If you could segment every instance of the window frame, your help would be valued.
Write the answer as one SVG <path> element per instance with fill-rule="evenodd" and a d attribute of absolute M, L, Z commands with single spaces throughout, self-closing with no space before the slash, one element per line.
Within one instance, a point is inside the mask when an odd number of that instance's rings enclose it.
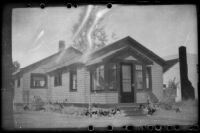
<path fill-rule="evenodd" d="M 147 65 L 147 64 L 138 63 L 134 62 L 133 65 L 134 69 L 133 69 L 134 71 L 133 78 L 135 86 L 135 90 L 138 91 L 147 91 L 152 90 L 152 67 Z M 116 79 L 117 83 L 119 81 L 118 76 L 120 75 L 118 75 L 119 73 L 117 67 L 118 69 L 118 63 L 114 62 L 111 62 L 107 64 L 101 64 L 97 66 L 92 68 L 91 70 L 90 68 L 90 91 L 93 92 L 113 92 L 117 91 L 119 86 L 118 87 L 118 83 L 116 84 L 116 88 L 114 89 L 113 90 L 108 88 L 108 86 L 104 87 L 106 88 L 101 90 L 96 90 L 92 89 L 94 88 L 94 83 L 93 79 L 94 75 L 94 71 L 96 71 L 97 67 L 101 67 L 99 66 L 104 65 L 104 79 L 106 84 L 108 85 L 109 72 L 108 67 L 109 69 L 110 64 L 115 64 L 116 66 Z M 136 74 L 137 72 L 136 67 L 137 65 L 141 65 L 142 66 L 142 70 L 138 70 L 142 72 L 142 88 L 140 89 L 137 88 L 137 78 Z M 149 70 L 149 88 L 145 88 L 147 87 L 146 80 L 146 75 Z"/>
<path fill-rule="evenodd" d="M 151 69 L 153 69 L 149 66 L 146 66 L 145 69 L 145 88 L 148 90 L 152 90 L 152 73 Z M 148 72 L 149 74 L 149 88 L 147 88 L 146 80 L 146 76 Z"/>
<path fill-rule="evenodd" d="M 103 92 L 116 92 L 118 87 L 117 80 L 118 80 L 117 75 L 118 77 L 118 73 L 117 69 L 118 67 L 117 63 L 113 63 L 111 62 L 107 64 L 101 64 L 90 70 L 90 91 L 93 92 L 100 92 L 98 93 Z M 101 67 L 102 65 L 104 68 L 104 89 L 94 90 L 94 82 L 93 78 L 94 80 L 94 74 L 96 70 L 97 72 L 97 68 Z M 116 87 L 113 89 L 109 89 L 109 88 L 108 84 L 110 80 L 108 81 L 109 76 L 108 76 L 110 71 L 109 70 L 109 66 L 113 65 L 111 64 L 116 65 L 116 70 L 115 68 L 116 74 Z"/>
<path fill-rule="evenodd" d="M 140 64 L 138 63 L 136 64 L 135 65 L 135 78 L 136 90 L 139 91 L 147 91 L 152 90 L 152 70 L 151 72 L 152 68 L 153 67 L 144 64 Z M 137 79 L 136 72 L 137 74 L 136 65 L 141 65 L 142 67 L 142 71 L 141 69 L 143 78 L 143 85 L 142 83 L 143 87 L 142 89 L 138 89 L 137 86 Z M 147 88 L 146 79 L 146 75 L 149 70 L 149 88 Z"/>
<path fill-rule="evenodd" d="M 42 73 L 31 73 L 31 77 L 30 88 L 33 89 L 43 89 L 47 88 L 47 83 L 48 85 L 47 80 L 47 75 Z M 32 79 L 37 76 L 37 77 L 41 77 L 44 78 L 45 83 L 44 86 L 34 86 L 33 83 L 34 80 Z"/>
<path fill-rule="evenodd" d="M 117 63 L 109 63 L 107 64 L 106 64 L 104 68 L 105 68 L 104 72 L 105 70 L 105 74 L 104 77 L 107 85 L 106 88 L 107 91 L 116 91 L 117 89 L 117 84 L 118 86 L 117 81 L 118 77 L 117 79 L 118 73 L 117 74 L 118 71 L 117 70 L 118 66 L 117 68 Z M 115 88 L 113 89 L 109 89 L 110 85 L 109 85 L 113 80 L 112 81 L 110 77 L 111 73 L 111 69 L 112 71 L 114 70 L 110 67 L 112 66 L 115 65 L 115 70 L 114 68 L 115 75 L 116 76 L 115 79 L 116 84 L 115 82 Z"/>
<path fill-rule="evenodd" d="M 58 72 L 54 75 L 54 87 L 62 86 L 62 73 L 61 72 Z M 57 81 L 57 80 L 59 80 Z M 58 82 L 58 83 L 57 82 Z"/>
<path fill-rule="evenodd" d="M 21 78 L 18 78 L 17 81 L 17 88 L 20 88 L 21 84 Z"/>
<path fill-rule="evenodd" d="M 91 88 L 90 86 L 91 90 L 90 88 L 91 92 L 105 92 L 106 88 L 105 85 L 103 89 L 94 90 L 94 79 L 93 81 L 94 77 L 93 79 L 95 73 L 97 70 L 97 68 L 102 69 L 99 67 L 103 66 L 104 72 L 103 74 L 104 78 L 104 84 L 105 82 L 105 75 L 106 77 L 105 72 L 105 66 L 106 65 L 103 64 L 99 65 L 90 71 L 90 75 L 91 79 L 90 77 L 90 82 Z"/>
<path fill-rule="evenodd" d="M 135 83 L 136 87 L 135 85 L 137 91 L 144 90 L 146 87 L 146 81 L 145 74 L 146 74 L 144 70 L 144 66 L 141 64 L 137 63 L 136 65 L 135 63 Z M 138 81 L 137 77 L 137 73 L 138 71 L 142 72 L 142 87 L 140 90 L 137 85 L 138 85 L 137 81 Z M 142 66 L 142 70 L 137 70 L 136 67 L 138 65 Z"/>
<path fill-rule="evenodd" d="M 78 83 L 77 78 L 78 80 L 77 71 L 78 70 L 71 70 L 70 73 L 70 83 L 69 81 L 70 85 L 70 92 L 77 92 L 78 88 Z M 76 89 L 73 89 L 73 77 L 74 73 L 76 75 L 76 79 L 75 86 L 76 84 Z"/>

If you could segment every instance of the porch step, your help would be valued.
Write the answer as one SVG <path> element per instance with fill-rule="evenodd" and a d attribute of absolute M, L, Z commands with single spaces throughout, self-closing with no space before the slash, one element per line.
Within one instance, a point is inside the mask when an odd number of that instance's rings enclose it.
<path fill-rule="evenodd" d="M 117 107 L 121 110 L 123 110 L 127 117 L 128 116 L 144 116 L 145 115 L 141 109 L 139 109 L 140 105 L 141 104 L 122 104 L 124 105 L 120 105 Z"/>
<path fill-rule="evenodd" d="M 142 110 L 136 110 L 138 111 L 130 110 L 124 110 L 125 116 L 145 116 L 145 115 Z"/>

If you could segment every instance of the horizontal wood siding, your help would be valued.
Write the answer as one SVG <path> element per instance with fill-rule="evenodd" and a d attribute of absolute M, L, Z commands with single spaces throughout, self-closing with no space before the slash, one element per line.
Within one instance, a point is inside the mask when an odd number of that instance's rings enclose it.
<path fill-rule="evenodd" d="M 48 84 L 46 88 L 33 88 L 35 89 L 30 88 L 31 78 L 31 73 L 44 73 L 44 69 L 45 71 L 46 67 L 47 69 L 49 64 L 47 64 L 40 66 L 41 67 L 35 69 L 32 71 L 26 73 L 22 76 L 23 82 L 22 80 L 23 90 L 22 88 L 23 92 L 25 90 L 29 91 L 29 101 L 31 101 L 34 96 L 40 96 L 41 98 L 44 102 L 48 102 L 49 98 L 48 100 L 49 95 L 48 91 L 49 87 Z M 48 83 L 49 85 L 49 82 Z M 22 96 L 23 98 L 23 95 Z"/>
<path fill-rule="evenodd" d="M 118 103 L 118 93 L 116 92 L 112 92 L 114 93 L 92 93 L 91 96 L 91 103 L 98 103 L 105 104 L 103 103 L 107 104 L 114 103 Z"/>
<path fill-rule="evenodd" d="M 24 79 L 20 78 L 20 87 L 17 87 L 17 80 L 14 81 L 14 103 L 23 103 L 22 96 L 22 90 L 23 86 L 22 81 Z"/>
<path fill-rule="evenodd" d="M 77 69 L 77 92 L 71 92 L 69 86 L 70 88 L 69 77 L 69 72 L 63 73 L 62 78 L 62 86 L 60 86 L 54 87 L 54 77 L 48 75 L 48 87 L 45 89 L 37 88 L 39 89 L 31 89 L 30 86 L 30 74 L 33 73 L 43 73 L 44 69 L 48 67 L 48 64 L 36 69 L 35 70 L 24 74 L 21 86 L 23 85 L 22 90 L 28 90 L 30 95 L 29 96 L 30 101 L 33 96 L 40 96 L 43 100 L 47 102 L 50 100 L 53 102 L 63 102 L 66 98 L 68 103 L 89 103 L 90 98 L 92 103 L 118 103 L 118 92 L 100 93 L 91 93 L 91 97 L 90 94 L 90 74 L 88 70 L 84 67 L 80 68 Z M 162 73 L 162 67 L 156 63 L 154 62 L 151 69 L 152 73 L 152 90 L 155 95 L 160 99 L 162 98 L 162 88 L 163 84 Z M 136 95 L 136 102 L 142 102 L 146 100 L 144 94 L 137 92 Z M 20 99 L 24 99 L 19 95 L 21 92 L 15 95 Z M 16 90 L 16 85 L 15 88 Z"/>
<path fill-rule="evenodd" d="M 152 66 L 152 70 L 151 68 L 152 74 L 152 91 L 159 100 L 161 100 L 163 96 L 163 68 L 161 66 L 154 62 Z"/>
<path fill-rule="evenodd" d="M 31 99 L 28 101 L 32 101 L 34 96 L 39 96 L 44 102 L 48 102 L 47 95 L 47 89 L 31 89 L 29 92 L 29 97 L 30 95 L 29 99 Z"/>
<path fill-rule="evenodd" d="M 77 91 L 70 91 L 70 73 L 68 72 L 62 74 L 62 86 L 57 86 L 55 87 L 53 83 L 54 83 L 54 79 L 53 75 L 50 79 L 52 84 L 51 83 L 50 89 L 52 89 L 52 102 L 63 102 L 66 98 L 68 103 L 85 103 L 85 88 L 84 81 L 85 83 L 84 74 L 84 70 L 83 68 L 79 68 L 78 70 L 77 68 Z"/>
<path fill-rule="evenodd" d="M 146 92 L 137 92 L 136 95 L 136 103 L 146 103 L 147 101 L 147 97 Z"/>

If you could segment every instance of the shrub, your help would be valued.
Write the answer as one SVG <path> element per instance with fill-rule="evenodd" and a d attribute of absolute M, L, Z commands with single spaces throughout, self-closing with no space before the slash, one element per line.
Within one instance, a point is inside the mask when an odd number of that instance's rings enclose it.
<path fill-rule="evenodd" d="M 179 82 L 176 82 L 175 79 L 175 77 L 173 80 L 169 80 L 167 88 L 164 90 L 163 96 L 162 103 L 161 107 L 168 110 L 172 109 L 172 107 L 175 102 L 176 95 L 177 89 Z"/>

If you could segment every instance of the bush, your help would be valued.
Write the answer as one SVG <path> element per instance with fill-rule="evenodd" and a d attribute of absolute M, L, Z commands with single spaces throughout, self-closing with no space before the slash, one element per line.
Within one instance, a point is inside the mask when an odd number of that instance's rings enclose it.
<path fill-rule="evenodd" d="M 175 102 L 176 95 L 177 89 L 179 82 L 176 82 L 175 79 L 175 77 L 173 80 L 169 80 L 167 88 L 164 90 L 163 95 L 162 103 L 161 107 L 168 110 L 171 110 L 173 105 Z"/>

